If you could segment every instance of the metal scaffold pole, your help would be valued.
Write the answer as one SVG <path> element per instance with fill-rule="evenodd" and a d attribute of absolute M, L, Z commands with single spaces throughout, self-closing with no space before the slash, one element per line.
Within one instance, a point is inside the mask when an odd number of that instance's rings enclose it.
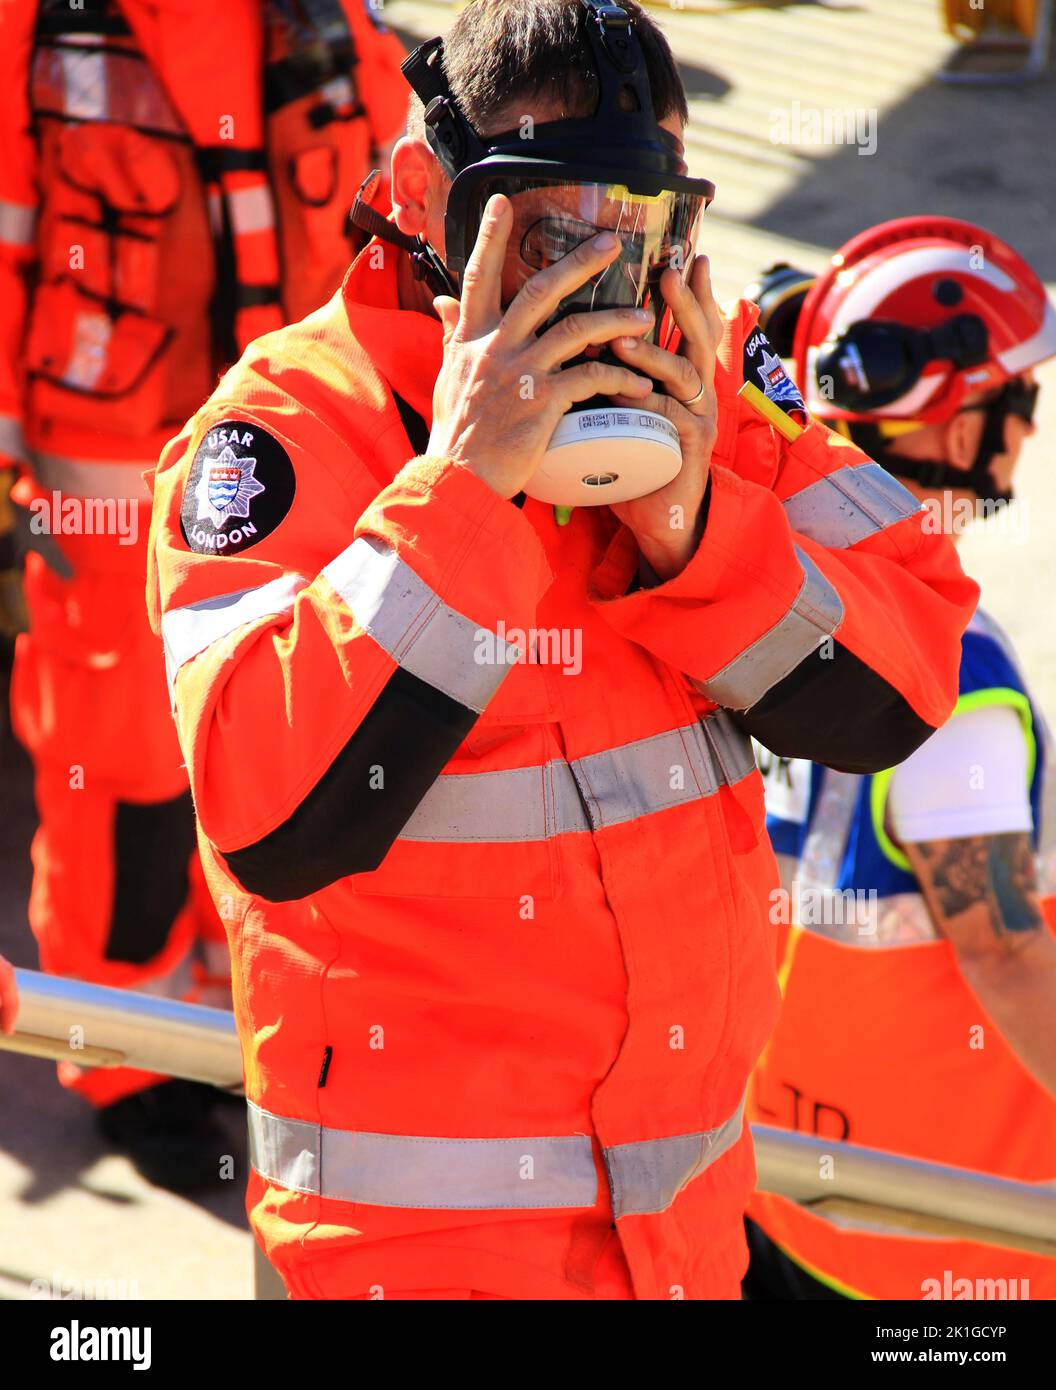
<path fill-rule="evenodd" d="M 849 1144 L 815 1138 L 765 1126 L 753 1126 L 760 1188 L 806 1205 L 819 1214 L 861 1228 L 911 1235 L 968 1239 L 1056 1256 L 1056 1186 L 1012 1181 Z M 235 1090 L 242 1087 L 241 1053 L 232 1013 L 21 970 L 16 972 L 20 997 L 19 1028 L 13 1037 L 0 1036 L 0 1048 L 35 1056 L 72 1060 L 84 1066 L 130 1066 Z M 259 1297 L 279 1297 L 268 1266 L 268 1280 L 258 1279 Z"/>

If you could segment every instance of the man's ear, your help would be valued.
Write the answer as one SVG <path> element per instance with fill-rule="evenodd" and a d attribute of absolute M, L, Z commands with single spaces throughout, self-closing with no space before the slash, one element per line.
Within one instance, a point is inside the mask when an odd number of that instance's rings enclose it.
<path fill-rule="evenodd" d="M 402 233 L 413 236 L 425 234 L 433 190 L 440 168 L 426 141 L 417 137 L 405 136 L 398 141 L 392 154 L 392 203 L 397 226 Z"/>
<path fill-rule="evenodd" d="M 952 467 L 966 472 L 971 469 L 977 454 L 981 438 L 982 416 L 974 412 L 956 413 L 943 427 L 943 446 L 945 459 Z"/>

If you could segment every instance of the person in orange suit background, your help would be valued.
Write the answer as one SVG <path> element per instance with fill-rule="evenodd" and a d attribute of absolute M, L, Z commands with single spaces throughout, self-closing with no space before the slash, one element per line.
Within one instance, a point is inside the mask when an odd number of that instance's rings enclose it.
<path fill-rule="evenodd" d="M 13 968 L 5 958 L 0 957 L 0 1030 L 9 1035 L 14 1033 L 18 1012 L 18 991 Z"/>
<path fill-rule="evenodd" d="M 402 44 L 378 26 L 363 0 L 100 0 L 76 8 L 61 0 L 26 1 L 0 8 L 0 412 L 0 465 L 19 471 L 13 493 L 27 550 L 24 581 L 30 626 L 17 645 L 12 687 L 13 726 L 33 758 L 38 815 L 30 915 L 44 970 L 111 985 L 217 1002 L 229 989 L 227 946 L 196 862 L 192 801 L 171 719 L 161 647 L 149 629 L 142 598 L 149 497 L 143 478 L 168 436 L 211 390 L 219 372 L 259 334 L 310 312 L 333 293 L 351 260 L 347 213 L 374 151 L 389 146 L 402 129 L 406 105 L 397 80 Z M 126 1069 L 88 1071 L 62 1063 L 59 1076 L 93 1103 L 107 1137 L 128 1149 L 147 1176 L 171 1186 L 194 1185 L 216 1174 L 217 1134 L 204 1089 Z"/>

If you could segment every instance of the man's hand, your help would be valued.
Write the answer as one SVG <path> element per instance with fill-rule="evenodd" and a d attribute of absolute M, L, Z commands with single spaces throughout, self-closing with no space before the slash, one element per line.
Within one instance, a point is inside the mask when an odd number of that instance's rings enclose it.
<path fill-rule="evenodd" d="M 18 998 L 13 967 L 2 957 L 0 957 L 0 1031 L 10 1035 L 14 1033 L 18 1006 Z"/>
<path fill-rule="evenodd" d="M 642 555 L 662 581 L 680 572 L 696 552 L 703 530 L 702 506 L 717 429 L 717 402 L 714 387 L 715 360 L 723 329 L 722 318 L 712 294 L 708 258 L 698 256 L 687 285 L 673 268 L 665 272 L 660 288 L 682 336 L 678 355 L 628 336 L 615 340 L 613 347 L 618 356 L 663 385 L 664 393 L 616 401 L 665 415 L 678 429 L 683 458 L 681 470 L 668 485 L 644 497 L 612 506 L 614 514 L 635 533 Z"/>
<path fill-rule="evenodd" d="M 519 493 L 539 467 L 559 420 L 575 405 L 596 396 L 621 396 L 630 404 L 646 404 L 652 395 L 652 380 L 618 365 L 594 361 L 564 370 L 562 365 L 588 348 L 647 334 L 655 319 L 648 311 L 617 309 L 570 315 L 541 335 L 536 334 L 564 298 L 614 262 L 620 246 L 615 234 L 602 233 L 526 281 L 504 315 L 501 300 L 502 272 L 513 221 L 512 204 L 500 194 L 489 201 L 463 281 L 461 301 L 441 296 L 433 302 L 445 328 L 443 365 L 434 389 L 434 418 L 428 453 L 449 458 L 471 470 L 495 491 L 508 499 Z"/>

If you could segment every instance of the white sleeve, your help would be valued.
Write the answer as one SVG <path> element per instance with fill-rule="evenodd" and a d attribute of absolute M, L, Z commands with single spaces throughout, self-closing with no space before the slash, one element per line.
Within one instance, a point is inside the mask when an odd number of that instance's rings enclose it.
<path fill-rule="evenodd" d="M 1028 746 L 1018 714 L 1010 707 L 1002 704 L 957 714 L 892 773 L 887 812 L 897 840 L 911 843 L 1033 830 L 1033 820 L 1028 787 Z"/>

